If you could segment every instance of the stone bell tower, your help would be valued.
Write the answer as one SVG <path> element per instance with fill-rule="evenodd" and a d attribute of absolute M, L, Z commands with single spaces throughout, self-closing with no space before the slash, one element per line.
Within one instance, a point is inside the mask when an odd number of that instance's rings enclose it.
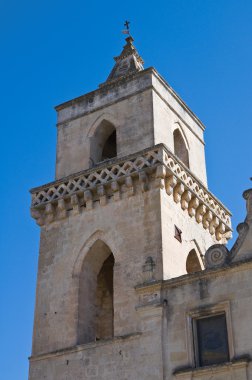
<path fill-rule="evenodd" d="M 225 243 L 230 236 L 230 213 L 207 188 L 204 145 L 204 127 L 202 123 L 154 68 L 143 69 L 143 61 L 133 44 L 133 38 L 129 36 L 121 54 L 115 58 L 115 65 L 107 79 L 98 89 L 57 106 L 57 146 L 56 179 L 52 182 L 31 190 L 32 198 L 31 214 L 41 228 L 41 233 L 32 354 L 30 361 L 29 380 L 96 379 L 128 380 L 145 379 L 163 379 L 164 373 L 162 344 L 162 319 L 159 309 L 150 303 L 146 306 L 137 289 L 140 284 L 158 282 L 204 269 L 204 251 L 214 243 Z M 149 295 L 151 301 L 158 297 L 158 288 Z M 149 362 L 156 363 L 150 368 Z"/>

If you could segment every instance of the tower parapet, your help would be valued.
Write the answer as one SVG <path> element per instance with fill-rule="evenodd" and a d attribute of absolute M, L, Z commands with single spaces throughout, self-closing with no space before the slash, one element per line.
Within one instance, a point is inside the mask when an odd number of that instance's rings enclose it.
<path fill-rule="evenodd" d="M 168 195 L 173 197 L 174 202 L 180 204 L 183 210 L 187 210 L 190 217 L 194 217 L 198 224 L 202 224 L 204 228 L 219 241 L 225 244 L 231 236 L 231 214 L 204 186 L 175 155 L 170 152 L 162 143 L 153 147 L 119 159 L 112 159 L 91 169 L 80 172 L 40 187 L 31 190 L 32 198 L 31 214 L 40 226 L 65 218 L 73 213 L 89 210 L 93 207 L 95 202 L 99 201 L 100 205 L 104 205 L 108 202 L 119 200 L 123 195 L 130 196 L 139 191 L 145 192 L 154 187 L 164 189 Z"/>

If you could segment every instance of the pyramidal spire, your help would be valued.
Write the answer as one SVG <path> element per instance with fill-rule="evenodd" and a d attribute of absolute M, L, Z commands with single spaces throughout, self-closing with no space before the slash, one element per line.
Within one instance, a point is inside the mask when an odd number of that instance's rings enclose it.
<path fill-rule="evenodd" d="M 144 63 L 143 59 L 141 58 L 133 44 L 134 39 L 129 35 L 126 39 L 126 44 L 123 49 L 120 55 L 114 58 L 116 63 L 113 68 L 106 81 L 104 84 L 108 84 L 107 83 L 129 75 L 135 73 L 144 69 L 143 65 Z"/>

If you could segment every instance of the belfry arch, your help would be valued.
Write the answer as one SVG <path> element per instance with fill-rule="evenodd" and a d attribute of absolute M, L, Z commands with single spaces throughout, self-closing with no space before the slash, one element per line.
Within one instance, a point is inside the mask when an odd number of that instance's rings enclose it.
<path fill-rule="evenodd" d="M 98 125 L 90 138 L 90 165 L 91 167 L 96 164 L 105 160 L 113 158 L 117 156 L 117 142 L 116 129 L 113 123 L 104 118 Z"/>
<path fill-rule="evenodd" d="M 79 276 L 78 312 L 78 344 L 82 344 L 113 337 L 113 332 L 114 328 L 113 324 L 114 316 L 114 293 L 113 280 L 114 256 L 109 247 L 102 240 L 98 239 L 94 243 L 89 250 L 84 258 Z"/>
<path fill-rule="evenodd" d="M 189 156 L 187 147 L 185 141 L 179 128 L 176 128 L 173 133 L 174 145 L 174 152 L 177 157 L 189 168 Z"/>

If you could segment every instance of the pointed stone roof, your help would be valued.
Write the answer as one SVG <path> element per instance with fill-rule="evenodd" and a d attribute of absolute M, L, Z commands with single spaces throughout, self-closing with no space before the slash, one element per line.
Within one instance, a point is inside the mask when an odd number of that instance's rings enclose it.
<path fill-rule="evenodd" d="M 142 58 L 141 58 L 133 44 L 134 39 L 130 36 L 126 38 L 126 44 L 123 48 L 123 50 L 120 55 L 113 58 L 116 62 L 104 85 L 123 77 L 124 77 L 142 70 L 145 68 L 143 66 L 144 62 Z"/>

